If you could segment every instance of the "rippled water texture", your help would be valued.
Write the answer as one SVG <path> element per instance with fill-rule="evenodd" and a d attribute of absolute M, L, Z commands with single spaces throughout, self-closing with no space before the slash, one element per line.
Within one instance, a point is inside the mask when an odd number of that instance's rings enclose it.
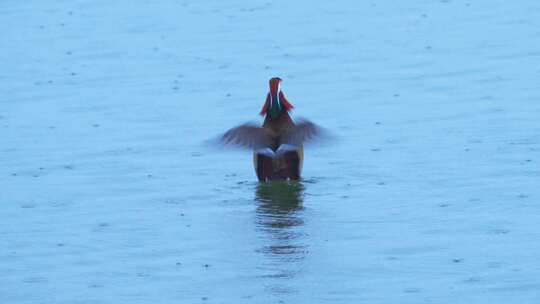
<path fill-rule="evenodd" d="M 540 303 L 539 231 L 540 163 L 540 5 L 538 1 L 278 1 L 266 2 L 242 1 L 15 1 L 0 2 L 2 32 L 0 49 L 0 303 L 498 303 Z M 250 120 L 256 122 L 267 91 L 267 80 L 275 75 L 283 78 L 282 89 L 295 107 L 292 117 L 305 117 L 327 128 L 337 139 L 322 146 L 306 146 L 302 181 L 258 184 L 253 168 L 251 151 L 226 150 L 207 144 L 227 129 Z"/>

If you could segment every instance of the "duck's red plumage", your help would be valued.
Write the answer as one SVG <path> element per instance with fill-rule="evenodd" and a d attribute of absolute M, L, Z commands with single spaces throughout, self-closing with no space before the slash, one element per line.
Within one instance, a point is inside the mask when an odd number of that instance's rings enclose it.
<path fill-rule="evenodd" d="M 279 92 L 279 98 L 282 105 L 285 109 L 286 110 L 288 111 L 294 108 L 294 107 L 287 99 L 283 93 L 284 92 Z M 268 109 L 270 105 L 271 95 L 271 93 L 268 93 L 266 99 L 266 100 L 260 113 L 261 116 L 265 116 L 267 113 Z"/>
<path fill-rule="evenodd" d="M 279 100 L 281 104 L 286 111 L 288 111 L 294 108 L 294 107 L 287 99 L 282 91 L 281 91 L 279 86 L 281 79 L 276 77 L 277 78 L 274 78 L 270 79 L 269 84 L 270 90 L 268 94 L 267 95 L 266 100 L 260 113 L 262 116 L 266 115 L 272 98 L 279 98 Z"/>

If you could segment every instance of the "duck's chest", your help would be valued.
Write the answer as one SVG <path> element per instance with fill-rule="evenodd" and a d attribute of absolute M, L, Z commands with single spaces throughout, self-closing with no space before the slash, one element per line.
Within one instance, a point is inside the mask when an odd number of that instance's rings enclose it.
<path fill-rule="evenodd" d="M 294 124 L 292 120 L 288 114 L 283 114 L 285 115 L 281 115 L 278 119 L 270 119 L 268 116 L 265 120 L 263 124 L 263 127 L 269 130 L 270 130 L 274 137 L 278 138 L 279 136 L 294 126 Z"/>

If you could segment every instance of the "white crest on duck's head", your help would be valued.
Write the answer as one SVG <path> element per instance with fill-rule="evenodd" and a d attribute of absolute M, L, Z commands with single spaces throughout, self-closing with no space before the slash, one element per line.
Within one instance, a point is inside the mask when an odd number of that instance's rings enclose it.
<path fill-rule="evenodd" d="M 272 108 L 274 103 L 274 101 L 280 110 L 281 107 L 280 95 L 281 89 L 281 79 L 277 77 L 275 77 L 270 79 L 269 83 L 270 89 L 270 108 Z M 275 102 L 274 100 L 274 95 L 276 98 Z"/>

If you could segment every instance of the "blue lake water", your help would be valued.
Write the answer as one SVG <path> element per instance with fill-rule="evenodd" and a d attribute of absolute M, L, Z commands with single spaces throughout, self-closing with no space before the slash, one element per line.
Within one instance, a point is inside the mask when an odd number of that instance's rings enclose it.
<path fill-rule="evenodd" d="M 540 299 L 539 234 L 540 91 L 539 86 L 540 4 L 535 1 L 480 1 L 338 2 L 156 1 L 146 4 L 123 1 L 79 1 L 3 1 L 0 7 L 4 32 L 0 41 L 0 303 L 520 303 L 537 303 Z M 249 151 L 220 149 L 207 143 L 227 129 L 247 121 L 263 121 L 258 115 L 266 95 L 269 77 L 283 77 L 283 90 L 295 107 L 292 117 L 307 117 L 332 132 L 337 139 L 323 146 L 306 146 L 302 181 L 258 184 Z"/>

